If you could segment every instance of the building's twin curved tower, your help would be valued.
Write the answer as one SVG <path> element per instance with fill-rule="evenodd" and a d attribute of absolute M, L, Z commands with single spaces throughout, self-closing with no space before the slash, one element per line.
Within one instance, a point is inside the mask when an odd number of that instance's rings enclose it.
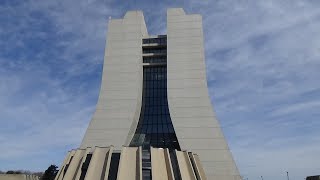
<path fill-rule="evenodd" d="M 88 149 L 82 151 L 82 162 L 90 162 L 90 158 L 83 155 L 90 154 L 88 148 L 113 146 L 111 152 L 121 151 L 121 159 L 125 151 L 129 149 L 141 154 L 142 162 L 140 166 L 141 174 L 135 179 L 194 179 L 202 179 L 217 180 L 239 180 L 240 176 L 211 105 L 207 87 L 203 40 L 202 19 L 201 15 L 186 15 L 183 9 L 169 9 L 167 15 L 167 35 L 149 36 L 144 19 L 143 13 L 139 11 L 133 11 L 127 12 L 123 19 L 113 19 L 109 21 L 101 88 L 97 107 L 83 140 L 80 149 Z M 164 178 L 155 177 L 154 173 L 155 160 L 150 163 L 150 147 L 151 149 L 151 160 L 155 157 L 163 157 L 167 168 L 166 172 L 171 172 L 172 177 Z M 186 177 L 184 173 L 188 168 L 183 169 L 183 160 L 189 168 L 195 170 Z M 191 153 L 180 156 L 180 151 L 191 151 L 199 156 L 200 160 Z M 167 150 L 161 156 L 156 156 L 155 152 L 159 152 L 163 148 Z M 109 168 L 112 168 L 112 159 L 110 155 Z M 111 169 L 107 179 L 112 179 Z M 127 157 L 128 163 L 122 163 L 122 168 L 130 162 Z M 121 179 L 121 175 L 118 171 L 117 179 Z M 152 168 L 152 174 L 148 175 L 148 168 L 150 173 Z M 73 158 L 77 157 L 75 152 Z M 132 147 L 139 147 L 138 150 Z"/>

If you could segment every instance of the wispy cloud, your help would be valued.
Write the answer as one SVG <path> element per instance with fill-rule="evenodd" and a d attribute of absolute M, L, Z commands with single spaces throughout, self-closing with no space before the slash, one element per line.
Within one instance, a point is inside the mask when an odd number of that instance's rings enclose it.
<path fill-rule="evenodd" d="M 308 111 L 317 111 L 315 110 L 320 109 L 320 101 L 318 100 L 316 101 L 304 102 L 293 104 L 291 104 L 279 109 L 277 109 L 274 111 L 273 111 L 271 115 L 276 116 L 282 116 L 293 113 Z"/>
<path fill-rule="evenodd" d="M 211 14 L 207 8 L 202 11 L 208 14 L 205 20 L 208 80 L 216 111 L 235 157 L 242 173 L 250 179 L 257 178 L 263 175 L 272 179 L 280 179 L 287 171 L 291 171 L 294 179 L 301 179 L 310 174 L 316 174 L 318 170 L 313 159 L 317 157 L 319 134 L 317 130 L 320 124 L 317 120 L 320 96 L 318 79 L 320 73 L 316 70 L 320 68 L 319 54 L 320 43 L 318 30 L 320 26 L 319 20 L 320 14 L 318 3 L 309 1 L 249 1 L 236 3 L 228 1 L 221 1 L 213 7 Z"/>
<path fill-rule="evenodd" d="M 51 163 L 59 164 L 67 151 L 78 146 L 95 107 L 100 84 L 108 17 L 121 18 L 127 10 L 143 9 L 150 34 L 166 34 L 166 8 L 171 7 L 184 7 L 187 13 L 198 13 L 203 14 L 208 82 L 212 101 L 241 173 L 251 179 L 258 178 L 262 175 L 269 179 L 282 179 L 285 171 L 290 171 L 294 179 L 301 179 L 308 174 L 316 174 L 318 170 L 315 160 L 319 151 L 319 118 L 320 86 L 319 82 L 320 56 L 320 2 L 310 0 L 284 1 L 234 1 L 230 0 L 216 1 L 205 0 L 201 1 L 190 0 L 166 1 L 128 1 L 90 0 L 26 1 L 6 0 L 0 3 L 0 99 L 0 143 L 1 148 L 10 150 L 0 154 L 0 169 L 23 169 L 27 167 L 33 170 L 42 170 Z"/>

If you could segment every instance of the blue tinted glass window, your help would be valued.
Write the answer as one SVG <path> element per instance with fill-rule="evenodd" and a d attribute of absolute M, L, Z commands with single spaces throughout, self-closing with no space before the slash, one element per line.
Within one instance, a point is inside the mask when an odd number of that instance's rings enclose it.
<path fill-rule="evenodd" d="M 176 149 L 180 150 L 180 148 L 172 123 L 169 112 L 167 101 L 167 91 L 166 87 L 167 81 L 166 77 L 167 71 L 166 66 L 148 66 L 144 67 L 143 88 L 143 106 L 141 109 L 140 117 L 139 121 L 134 137 L 131 142 L 130 146 L 142 146 L 145 150 L 151 147 L 165 148 Z"/>

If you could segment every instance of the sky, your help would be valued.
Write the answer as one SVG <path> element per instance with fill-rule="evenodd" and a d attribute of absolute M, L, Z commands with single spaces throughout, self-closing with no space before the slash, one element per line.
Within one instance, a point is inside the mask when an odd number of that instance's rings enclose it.
<path fill-rule="evenodd" d="M 187 14 L 201 14 L 203 18 L 208 85 L 212 103 L 242 177 L 252 179 L 277 180 L 286 179 L 287 170 L 291 180 L 302 180 L 308 175 L 320 174 L 320 110 L 320 1 L 316 0 L 164 0 L 40 0 L 0 0 L 0 150 L 0 171 L 21 169 L 36 171 L 43 171 L 51 164 L 60 165 L 68 150 L 78 147 L 94 111 L 99 93 L 108 21 L 109 17 L 121 19 L 127 10 L 143 10 L 149 34 L 166 34 L 166 9 L 172 7 L 183 7 Z"/>

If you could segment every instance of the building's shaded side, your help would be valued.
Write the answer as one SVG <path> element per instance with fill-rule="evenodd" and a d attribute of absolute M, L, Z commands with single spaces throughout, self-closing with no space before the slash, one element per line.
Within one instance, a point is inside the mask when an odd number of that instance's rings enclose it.
<path fill-rule="evenodd" d="M 186 15 L 183 9 L 169 9 L 167 16 L 167 40 L 168 94 L 169 108 L 172 120 L 180 146 L 182 150 L 189 150 L 198 154 L 208 179 L 227 180 L 241 179 L 237 168 L 215 115 L 213 111 L 208 92 L 206 77 L 202 23 L 202 17 L 199 15 Z"/>
<path fill-rule="evenodd" d="M 134 134 L 140 115 L 142 95 L 142 78 L 143 74 L 142 61 L 142 38 L 147 35 L 147 31 L 142 11 L 128 11 L 123 19 L 112 19 L 109 21 L 108 28 L 107 43 L 105 53 L 101 87 L 98 101 L 95 112 L 83 139 L 80 147 L 82 148 L 98 146 L 109 146 L 110 144 L 114 145 L 115 149 L 119 149 L 124 145 L 128 146 Z"/>

